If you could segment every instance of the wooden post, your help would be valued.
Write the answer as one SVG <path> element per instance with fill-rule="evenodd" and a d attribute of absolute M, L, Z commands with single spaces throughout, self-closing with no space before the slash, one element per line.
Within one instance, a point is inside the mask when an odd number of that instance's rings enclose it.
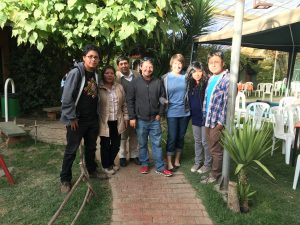
<path fill-rule="evenodd" d="M 235 182 L 229 181 L 228 192 L 228 199 L 227 204 L 229 209 L 230 209 L 234 212 L 240 212 L 239 197 L 238 199 L 237 188 L 237 183 Z"/>

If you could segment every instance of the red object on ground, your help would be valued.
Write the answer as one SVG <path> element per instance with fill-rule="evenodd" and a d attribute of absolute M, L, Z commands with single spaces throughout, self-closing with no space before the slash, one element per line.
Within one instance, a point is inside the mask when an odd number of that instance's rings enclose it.
<path fill-rule="evenodd" d="M 13 178 L 8 169 L 6 165 L 2 155 L 0 155 L 0 165 L 2 168 L 5 174 L 5 175 L 7 178 L 9 184 L 13 184 L 15 183 Z"/>

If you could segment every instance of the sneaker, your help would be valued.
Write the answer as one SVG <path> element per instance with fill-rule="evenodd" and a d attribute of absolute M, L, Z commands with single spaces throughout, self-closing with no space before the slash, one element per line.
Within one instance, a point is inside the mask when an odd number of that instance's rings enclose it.
<path fill-rule="evenodd" d="M 203 174 L 208 172 L 212 169 L 211 168 L 206 166 L 202 166 L 201 168 L 196 171 L 200 174 Z"/>
<path fill-rule="evenodd" d="M 134 157 L 136 158 L 130 158 L 130 161 L 132 161 L 137 165 L 141 165 L 141 164 L 138 157 Z"/>
<path fill-rule="evenodd" d="M 107 175 L 111 175 L 115 174 L 115 170 L 114 170 L 111 168 L 104 168 L 103 170 Z"/>
<path fill-rule="evenodd" d="M 162 170 L 164 171 L 160 171 L 156 170 L 155 172 L 158 174 L 163 175 L 167 177 L 169 177 L 173 175 L 172 172 L 166 169 Z"/>
<path fill-rule="evenodd" d="M 200 165 L 195 165 L 191 168 L 191 172 L 193 172 L 193 173 L 197 171 L 198 171 L 198 170 L 200 167 Z"/>
<path fill-rule="evenodd" d="M 204 179 L 200 181 L 202 184 L 210 184 L 218 182 L 217 181 L 217 179 L 215 177 L 211 176 L 207 176 L 207 179 Z"/>
<path fill-rule="evenodd" d="M 89 173 L 89 177 L 93 179 L 98 179 L 102 180 L 107 179 L 109 178 L 107 174 L 103 172 L 101 172 L 97 170 L 91 173 Z"/>
<path fill-rule="evenodd" d="M 119 171 L 120 167 L 117 165 L 113 165 L 112 169 L 115 171 Z"/>
<path fill-rule="evenodd" d="M 149 167 L 147 166 L 142 166 L 140 169 L 140 173 L 144 174 L 148 174 L 149 172 Z"/>
<path fill-rule="evenodd" d="M 61 188 L 60 186 L 61 193 L 69 193 L 71 189 L 71 183 L 69 182 L 65 182 L 67 181 L 61 183 Z"/>
<path fill-rule="evenodd" d="M 127 165 L 127 163 L 126 158 L 120 158 L 120 166 L 122 167 L 126 167 Z"/>

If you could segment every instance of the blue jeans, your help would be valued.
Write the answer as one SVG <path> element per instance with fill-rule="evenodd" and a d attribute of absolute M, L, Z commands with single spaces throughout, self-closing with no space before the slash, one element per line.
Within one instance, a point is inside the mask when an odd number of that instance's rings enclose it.
<path fill-rule="evenodd" d="M 150 136 L 151 143 L 152 149 L 152 156 L 155 162 L 155 164 L 156 170 L 160 171 L 164 170 L 164 162 L 162 158 L 162 149 L 161 144 L 162 136 L 162 132 L 160 124 L 160 121 L 154 120 L 150 121 L 146 121 L 138 119 L 137 122 L 137 128 L 136 128 L 139 146 L 139 159 L 141 163 L 142 166 L 148 166 L 149 162 L 148 147 L 148 137 Z"/>
<path fill-rule="evenodd" d="M 191 116 L 188 116 L 184 117 L 168 117 L 167 120 L 168 127 L 167 142 L 166 148 L 167 154 L 168 155 L 170 156 L 175 155 L 175 152 L 182 152 L 182 151 L 184 144 L 184 138 L 188 125 L 190 117 Z"/>

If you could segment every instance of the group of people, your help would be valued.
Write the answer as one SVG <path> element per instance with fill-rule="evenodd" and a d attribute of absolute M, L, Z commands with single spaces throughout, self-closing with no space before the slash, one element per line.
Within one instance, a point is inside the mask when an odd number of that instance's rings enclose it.
<path fill-rule="evenodd" d="M 180 167 L 180 161 L 184 146 L 184 137 L 191 117 L 195 144 L 195 161 L 191 171 L 203 174 L 201 183 L 213 183 L 221 176 L 223 151 L 219 142 L 221 132 L 225 124 L 229 78 L 228 73 L 224 68 L 224 60 L 222 52 L 214 52 L 208 55 L 208 68 L 212 74 L 210 78 L 206 75 L 203 65 L 199 62 L 193 62 L 184 73 L 183 69 L 185 65 L 184 58 L 181 54 L 176 54 L 171 57 L 170 64 L 170 72 L 159 78 L 153 77 L 154 63 L 152 59 L 146 57 L 141 60 L 138 72 L 129 68 L 129 59 L 125 56 L 118 57 L 116 61 L 118 71 L 111 65 L 105 66 L 102 71 L 100 82 L 96 73 L 100 58 L 98 47 L 88 44 L 83 51 L 82 62 L 75 64 L 66 77 L 62 98 L 62 111 L 61 120 L 65 123 L 67 131 L 67 143 L 64 154 L 61 173 L 61 192 L 65 193 L 71 191 L 72 167 L 76 153 L 82 139 L 84 138 L 86 167 L 90 177 L 102 179 L 114 174 L 120 169 L 119 165 L 115 165 L 115 158 L 119 153 L 120 167 L 127 167 L 127 153 L 131 162 L 140 165 L 140 173 L 145 174 L 150 172 L 149 161 L 148 138 L 151 142 L 152 157 L 154 161 L 156 173 L 169 177 Z M 163 159 L 162 146 L 162 132 L 160 119 L 165 116 L 167 121 L 167 142 L 166 147 L 167 161 L 166 166 Z M 95 161 L 96 143 L 99 134 L 100 138 L 101 163 L 103 168 L 103 172 L 97 169 L 97 165 Z"/>

